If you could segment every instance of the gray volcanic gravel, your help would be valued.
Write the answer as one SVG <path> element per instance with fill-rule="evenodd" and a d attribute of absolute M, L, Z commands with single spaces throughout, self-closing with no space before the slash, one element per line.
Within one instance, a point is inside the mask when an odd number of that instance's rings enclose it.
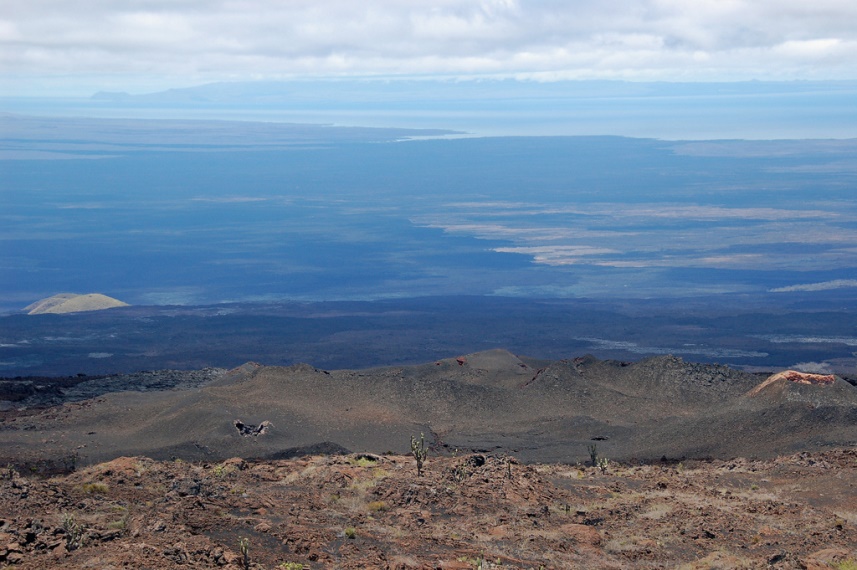
<path fill-rule="evenodd" d="M 69 390 L 70 398 L 96 393 L 98 397 L 38 410 L 10 410 L 0 427 L 0 461 L 30 463 L 72 456 L 76 462 L 92 463 L 126 455 L 144 455 L 158 459 L 221 460 L 235 456 L 254 458 L 288 457 L 325 450 L 407 453 L 410 436 L 424 433 L 435 453 L 496 452 L 512 454 L 523 462 L 583 463 L 589 460 L 589 447 L 595 445 L 600 456 L 619 461 L 695 458 L 770 457 L 785 453 L 852 445 L 857 441 L 857 388 L 838 378 L 828 385 L 777 384 L 751 394 L 766 378 L 721 366 L 689 363 L 669 355 L 632 363 L 601 361 L 590 356 L 547 363 L 521 358 L 503 350 L 494 350 L 412 366 L 330 371 L 304 365 L 269 367 L 251 363 L 228 372 L 210 369 L 195 373 L 161 372 L 86 381 Z M 262 426 L 266 428 L 252 437 L 235 426 Z M 111 386 L 127 391 L 106 393 Z"/>

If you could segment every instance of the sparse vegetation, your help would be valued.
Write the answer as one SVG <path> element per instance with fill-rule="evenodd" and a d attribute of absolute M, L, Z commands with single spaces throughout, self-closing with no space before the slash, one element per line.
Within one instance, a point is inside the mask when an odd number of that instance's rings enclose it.
<path fill-rule="evenodd" d="M 108 528 L 114 530 L 125 530 L 130 516 L 130 512 L 128 508 L 123 506 L 116 506 L 114 509 L 116 512 L 121 513 L 120 518 L 107 524 Z"/>
<path fill-rule="evenodd" d="M 220 478 L 225 476 L 237 470 L 237 468 L 233 465 L 227 465 L 222 463 L 215 466 L 212 470 L 213 476 Z"/>
<path fill-rule="evenodd" d="M 242 565 L 245 570 L 249 570 L 250 566 L 249 551 L 249 547 L 250 543 L 248 538 L 242 537 L 238 540 L 240 555 L 241 553 L 241 561 Z"/>
<path fill-rule="evenodd" d="M 480 555 L 477 557 L 460 556 L 457 561 L 472 565 L 473 565 L 475 570 L 482 570 L 485 566 L 485 560 L 484 555 Z"/>
<path fill-rule="evenodd" d="M 592 466 L 596 466 L 598 459 L 597 448 L 597 444 L 589 444 L 587 447 L 589 453 Z"/>
<path fill-rule="evenodd" d="M 361 467 L 371 467 L 376 466 L 378 462 L 375 458 L 367 454 L 363 454 L 358 457 L 350 459 L 349 462 L 353 465 Z"/>
<path fill-rule="evenodd" d="M 91 494 L 105 494 L 109 491 L 109 487 L 106 483 L 100 482 L 92 482 L 84 484 L 82 488 L 84 492 Z"/>
<path fill-rule="evenodd" d="M 344 536 L 349 539 L 355 539 L 356 537 L 356 529 L 353 527 L 346 527 L 343 532 Z"/>
<path fill-rule="evenodd" d="M 602 473 L 606 473 L 609 462 L 607 458 L 602 457 L 598 457 L 597 444 L 588 444 L 587 448 L 590 456 L 590 462 L 593 467 L 598 467 Z"/>
<path fill-rule="evenodd" d="M 367 504 L 367 509 L 371 512 L 381 512 L 389 510 L 389 505 L 384 501 L 372 501 Z"/>
<path fill-rule="evenodd" d="M 452 478 L 457 482 L 462 482 L 471 475 L 465 464 L 458 464 L 454 469 L 452 473 Z"/>
<path fill-rule="evenodd" d="M 66 548 L 69 552 L 80 547 L 82 543 L 84 529 L 77 521 L 74 515 L 70 513 L 65 513 L 62 515 L 61 526 L 66 536 Z"/>
<path fill-rule="evenodd" d="M 416 461 L 418 477 L 423 475 L 423 468 L 424 462 L 427 456 L 427 450 L 423 433 L 421 433 L 418 441 L 414 436 L 411 436 L 411 444 L 410 442 L 411 453 Z"/>

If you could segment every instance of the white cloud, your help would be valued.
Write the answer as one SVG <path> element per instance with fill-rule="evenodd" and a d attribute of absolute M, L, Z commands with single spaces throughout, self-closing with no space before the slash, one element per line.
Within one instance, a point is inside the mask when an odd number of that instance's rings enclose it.
<path fill-rule="evenodd" d="M 765 207 L 732 208 L 697 204 L 676 205 L 644 203 L 622 206 L 611 204 L 583 204 L 560 206 L 536 203 L 486 201 L 445 204 L 440 214 L 424 214 L 410 219 L 414 224 L 487 240 L 502 240 L 509 243 L 493 247 L 493 251 L 529 256 L 534 263 L 552 266 L 584 265 L 625 269 L 664 268 L 699 268 L 782 271 L 834 270 L 852 266 L 857 252 L 857 231 L 839 224 L 851 225 L 856 218 L 850 207 L 830 204 L 828 209 L 812 208 L 808 202 L 803 210 Z M 857 286 L 857 280 L 836 280 L 773 289 L 769 292 L 814 291 Z"/>
<path fill-rule="evenodd" d="M 804 362 L 798 363 L 789 368 L 802 372 L 814 374 L 833 374 L 834 372 L 830 364 L 826 362 Z"/>
<path fill-rule="evenodd" d="M 186 83 L 234 79 L 279 78 L 308 75 L 456 75 L 487 74 L 544 78 L 613 78 L 667 80 L 804 79 L 857 79 L 853 58 L 857 44 L 857 3 L 850 0 L 693 0 L 606 0 L 602 2 L 545 0 L 436 0 L 417 3 L 406 0 L 292 0 L 283 3 L 258 0 L 132 0 L 119 2 L 106 0 L 5 0 L 0 6 L 0 76 L 5 80 L 33 77 L 121 77 Z"/>
<path fill-rule="evenodd" d="M 778 288 L 770 289 L 769 292 L 808 292 L 823 291 L 847 288 L 853 288 L 857 287 L 857 280 L 849 279 L 837 279 L 837 280 L 788 286 Z"/>
<path fill-rule="evenodd" d="M 265 197 L 243 196 L 208 197 L 202 196 L 191 198 L 191 201 L 197 202 L 216 203 L 223 204 L 238 203 L 259 202 L 269 200 Z"/>
<path fill-rule="evenodd" d="M 554 266 L 573 265 L 581 261 L 580 257 L 620 253 L 616 250 L 608 248 L 602 248 L 583 245 L 572 246 L 568 245 L 561 245 L 559 246 L 515 247 L 504 247 L 494 248 L 494 251 L 501 253 L 513 253 L 533 256 L 533 262 Z"/>
<path fill-rule="evenodd" d="M 787 220 L 810 219 L 816 218 L 826 220 L 836 217 L 835 213 L 822 210 L 789 210 L 777 208 L 732 208 L 713 206 L 693 206 L 664 206 L 656 208 L 643 207 L 625 210 L 623 214 L 627 217 L 656 218 L 672 218 L 686 220 L 721 220 L 730 219 L 783 221 Z"/>
<path fill-rule="evenodd" d="M 716 358 L 762 358 L 767 357 L 769 353 L 723 348 L 711 348 L 695 345 L 686 345 L 679 347 L 640 346 L 635 342 L 609 340 L 595 337 L 578 337 L 573 340 L 589 342 L 591 346 L 601 350 L 619 350 L 637 354 L 644 354 L 648 355 L 655 354 L 699 355 Z"/>
<path fill-rule="evenodd" d="M 810 336 L 788 335 L 752 335 L 756 338 L 760 338 L 768 341 L 774 343 L 782 344 L 787 343 L 814 344 L 842 344 L 848 346 L 857 346 L 857 338 L 851 337 L 826 337 Z"/>

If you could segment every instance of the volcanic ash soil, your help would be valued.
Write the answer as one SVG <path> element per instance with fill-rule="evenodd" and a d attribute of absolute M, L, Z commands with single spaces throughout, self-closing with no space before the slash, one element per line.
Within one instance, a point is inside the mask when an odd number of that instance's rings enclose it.
<path fill-rule="evenodd" d="M 748 457 L 766 459 L 797 452 L 849 447 L 857 443 L 857 388 L 836 376 L 813 382 L 805 376 L 769 378 L 715 365 L 694 364 L 667 355 L 629 364 L 586 357 L 552 362 L 536 361 L 495 350 L 413 366 L 355 370 L 326 371 L 307 365 L 272 367 L 250 364 L 228 372 L 214 369 L 183 373 L 171 371 L 91 379 L 53 390 L 38 390 L 6 404 L 6 411 L 0 413 L 0 465 L 10 464 L 24 470 L 34 466 L 42 473 L 63 470 L 69 462 L 87 466 L 125 456 L 145 456 L 161 460 L 220 461 L 237 456 L 249 459 L 284 459 L 306 453 L 352 451 L 408 453 L 409 436 L 424 433 L 432 446 L 448 451 L 509 453 L 525 463 L 574 463 L 588 460 L 588 447 L 596 441 L 601 455 L 617 461 Z M 48 408 L 29 407 L 39 397 Z"/>

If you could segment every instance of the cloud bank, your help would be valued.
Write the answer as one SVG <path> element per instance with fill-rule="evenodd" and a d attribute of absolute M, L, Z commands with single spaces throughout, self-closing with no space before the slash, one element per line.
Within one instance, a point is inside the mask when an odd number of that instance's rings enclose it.
<path fill-rule="evenodd" d="M 494 246 L 492 251 L 530 256 L 533 263 L 555 267 L 581 265 L 627 269 L 664 268 L 787 271 L 833 271 L 852 266 L 857 252 L 857 231 L 853 228 L 857 215 L 851 208 L 808 202 L 800 209 L 764 207 L 730 207 L 700 204 L 673 205 L 652 203 L 617 204 L 559 204 L 486 201 L 447 204 L 440 213 L 433 212 L 411 217 L 411 222 L 419 226 L 438 229 L 457 235 L 467 235 L 486 240 L 501 240 L 510 244 Z M 817 291 L 857 287 L 857 280 L 838 279 L 819 283 L 799 284 L 769 289 L 770 293 Z"/>
<path fill-rule="evenodd" d="M 433 0 L 419 3 L 402 0 L 291 0 L 283 3 L 258 0 L 80 0 L 5 0 L 0 7 L 0 73 L 3 80 L 66 77 L 120 80 L 141 86 L 167 80 L 186 84 L 225 80 L 276 79 L 309 76 L 505 76 L 538 80 L 603 78 L 639 80 L 857 79 L 853 56 L 857 51 L 857 3 L 850 0 L 693 0 L 604 0 Z"/>
<path fill-rule="evenodd" d="M 857 280 L 849 279 L 838 279 L 829 281 L 804 284 L 800 284 L 782 287 L 770 289 L 769 292 L 779 293 L 780 292 L 806 292 L 823 291 L 847 288 L 853 288 L 857 287 Z"/>

